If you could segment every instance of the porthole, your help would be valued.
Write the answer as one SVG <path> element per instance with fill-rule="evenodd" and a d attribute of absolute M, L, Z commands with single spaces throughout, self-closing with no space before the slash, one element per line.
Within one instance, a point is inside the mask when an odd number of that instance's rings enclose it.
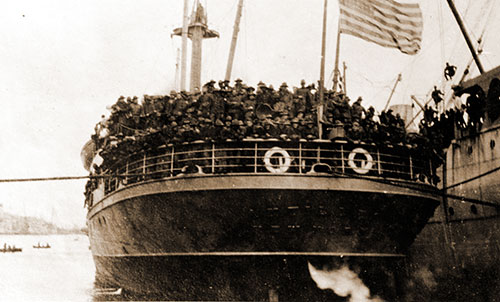
<path fill-rule="evenodd" d="M 468 153 L 471 154 L 472 154 L 473 148 L 474 147 L 470 146 L 468 148 Z"/>
<path fill-rule="evenodd" d="M 471 205 L 470 207 L 471 213 L 476 214 L 478 214 L 478 210 L 476 206 L 475 205 Z"/>
<path fill-rule="evenodd" d="M 453 207 L 449 207 L 448 211 L 450 216 L 452 216 L 456 213 L 455 212 Z"/>
<path fill-rule="evenodd" d="M 490 140 L 490 148 L 493 149 L 494 149 L 495 145 L 495 140 Z"/>

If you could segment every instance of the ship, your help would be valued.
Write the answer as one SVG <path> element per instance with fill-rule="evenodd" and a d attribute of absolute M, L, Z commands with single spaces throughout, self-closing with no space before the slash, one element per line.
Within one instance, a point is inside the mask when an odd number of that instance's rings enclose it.
<path fill-rule="evenodd" d="M 485 123 L 481 131 L 458 134 L 447 149 L 443 165 L 438 170 L 435 162 L 414 145 L 396 144 L 377 144 L 349 139 L 338 128 L 315 139 L 286 140 L 254 138 L 220 141 L 201 140 L 169 143 L 150 149 L 136 150 L 117 159 L 106 170 L 91 174 L 96 184 L 90 189 L 87 220 L 91 249 L 96 267 L 96 281 L 106 287 L 120 287 L 126 292 L 144 295 L 158 295 L 164 299 L 199 300 L 328 300 L 311 279 L 308 270 L 310 263 L 319 268 L 347 265 L 357 268 L 373 292 L 390 300 L 401 299 L 402 280 L 417 272 L 429 273 L 438 285 L 409 289 L 428 299 L 440 300 L 493 297 L 499 291 L 494 276 L 498 276 L 499 260 L 498 188 L 499 160 L 496 142 L 500 130 L 497 107 L 499 68 L 456 86 L 456 95 L 475 93 L 481 89 L 491 102 Z M 173 31 L 175 35 L 184 35 L 196 41 L 198 50 L 193 49 L 191 91 L 199 89 L 201 61 L 201 39 L 219 36 L 217 32 L 208 29 L 203 11 L 197 10 L 190 25 Z M 94 145 L 90 142 L 83 147 L 82 158 L 87 169 L 103 162 Z M 482 276 L 477 282 L 466 281 L 472 276 Z M 441 178 L 440 184 L 432 180 Z"/>
<path fill-rule="evenodd" d="M 500 284 L 497 277 L 500 273 L 500 196 L 499 192 L 500 181 L 500 155 L 497 143 L 500 138 L 499 99 L 500 67 L 496 67 L 476 77 L 461 83 L 454 88 L 456 96 L 480 96 L 483 103 L 484 119 L 481 129 L 455 130 L 456 135 L 447 149 L 445 161 L 439 173 L 443 176 L 440 186 L 444 195 L 440 205 L 409 251 L 410 271 L 427 274 L 427 285 L 420 287 L 421 299 L 430 299 L 438 301 L 460 301 L 466 299 L 470 301 L 496 301 L 500 293 Z"/>

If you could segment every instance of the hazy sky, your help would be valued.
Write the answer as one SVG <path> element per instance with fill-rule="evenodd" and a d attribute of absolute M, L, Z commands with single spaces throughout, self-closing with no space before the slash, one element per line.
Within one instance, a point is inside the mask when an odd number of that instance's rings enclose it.
<path fill-rule="evenodd" d="M 166 94 L 175 86 L 176 58 L 181 42 L 179 37 L 170 37 L 171 31 L 182 24 L 183 0 L 4 0 L 0 5 L 0 96 L 2 103 L 0 114 L 0 179 L 17 178 L 86 175 L 79 157 L 81 147 L 89 138 L 101 114 L 110 114 L 106 109 L 121 95 Z M 460 73 L 469 60 L 470 54 L 445 1 L 421 0 L 424 19 L 424 38 L 420 55 L 410 56 L 348 36 L 342 36 L 340 62 L 347 61 L 347 92 L 353 98 L 363 96 L 365 106 L 373 105 L 379 110 L 384 107 L 398 73 L 402 73 L 403 80 L 397 88 L 392 103 L 409 103 L 411 94 L 423 100 L 434 85 L 442 86 L 443 65 L 448 61 L 458 66 Z M 253 86 L 260 80 L 277 87 L 284 81 L 290 86 L 298 85 L 302 78 L 311 84 L 319 79 L 321 35 L 323 0 L 250 0 L 245 2 L 233 74 Z M 44 217 L 62 225 L 84 225 L 86 212 L 83 208 L 83 192 L 85 181 L 73 181 L 22 183 L 0 183 L 0 202 L 8 212 Z M 220 38 L 204 41 L 202 81 L 219 80 L 224 77 L 237 0 L 201 0 L 207 9 L 209 26 L 220 32 Z M 493 18 L 499 11 L 495 0 L 455 0 L 473 37 L 477 39 L 488 21 L 482 60 L 487 71 L 499 64 L 498 21 Z M 326 79 L 332 79 L 338 17 L 337 1 L 330 0 L 328 8 Z"/>

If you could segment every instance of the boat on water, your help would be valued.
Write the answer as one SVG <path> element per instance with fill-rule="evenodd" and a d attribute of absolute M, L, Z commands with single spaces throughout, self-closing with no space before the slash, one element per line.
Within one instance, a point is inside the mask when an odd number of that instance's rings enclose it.
<path fill-rule="evenodd" d="M 37 245 L 33 245 L 32 247 L 38 249 L 46 249 L 51 248 L 50 244 L 48 243 L 47 243 L 44 245 L 40 245 L 40 242 L 38 242 Z"/>
<path fill-rule="evenodd" d="M 385 141 L 374 142 L 351 138 L 344 134 L 344 126 L 333 125 L 329 133 L 299 137 L 239 136 L 212 139 L 194 134 L 195 139 L 181 140 L 160 136 L 158 131 L 149 131 L 138 140 L 132 132 L 107 140 L 111 150 L 98 150 L 99 143 L 87 142 L 82 152 L 83 163 L 92 173 L 86 191 L 88 211 L 87 218 L 91 248 L 96 266 L 96 279 L 103 285 L 141 294 L 158 294 L 168 299 L 197 300 L 276 300 L 276 296 L 308 300 L 297 296 L 304 280 L 312 284 L 308 271 L 308 262 L 320 267 L 333 261 L 355 263 L 376 277 L 377 265 L 369 264 L 372 259 L 394 263 L 403 258 L 440 203 L 442 196 L 434 181 L 437 177 L 435 159 L 416 145 Z M 199 5 L 188 31 L 191 39 L 215 36 L 215 32 L 206 30 L 206 17 Z M 277 114 L 263 107 L 251 112 L 264 124 L 269 115 Z M 210 93 L 180 93 L 180 101 L 189 99 L 199 101 Z M 219 91 L 223 95 L 228 86 L 223 82 Z M 393 284 L 397 277 L 384 275 Z M 193 50 L 193 62 L 198 54 Z M 320 79 L 320 94 L 324 84 Z M 332 92 L 332 97 L 344 98 Z M 210 123 L 217 126 L 214 118 Z"/>
<path fill-rule="evenodd" d="M 4 244 L 4 246 L 1 250 L 0 248 L 0 252 L 5 253 L 9 253 L 22 252 L 22 248 L 17 248 L 17 247 Z"/>

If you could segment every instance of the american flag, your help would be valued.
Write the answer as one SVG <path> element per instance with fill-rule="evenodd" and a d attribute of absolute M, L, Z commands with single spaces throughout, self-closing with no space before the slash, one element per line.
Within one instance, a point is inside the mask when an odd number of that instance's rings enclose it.
<path fill-rule="evenodd" d="M 367 41 L 375 43 L 385 47 L 398 48 L 401 52 L 412 55 L 416 54 L 420 49 L 422 38 L 423 21 L 421 11 L 419 5 L 415 3 L 401 3 L 391 0 L 339 0 L 340 12 L 340 19 L 339 28 L 340 32 L 358 37 Z"/>

